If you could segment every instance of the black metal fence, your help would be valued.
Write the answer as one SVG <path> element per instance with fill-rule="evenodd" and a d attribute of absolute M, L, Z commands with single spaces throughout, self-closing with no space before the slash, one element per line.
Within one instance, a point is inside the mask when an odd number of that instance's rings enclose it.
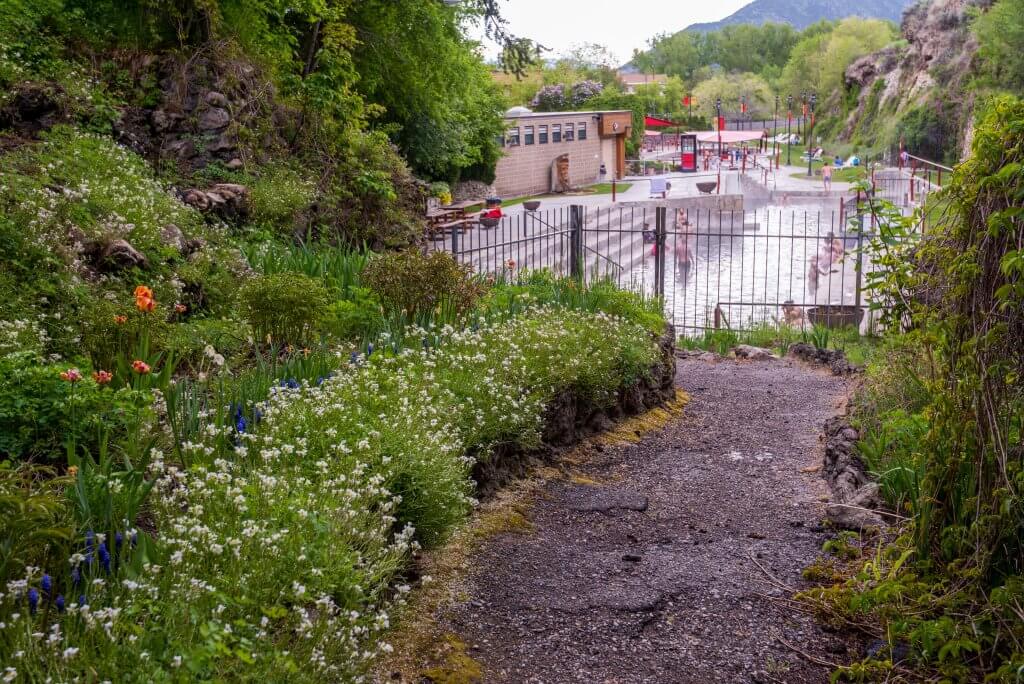
<path fill-rule="evenodd" d="M 627 289 L 663 299 L 666 315 L 683 334 L 695 334 L 712 327 L 743 329 L 757 325 L 783 322 L 798 326 L 838 312 L 857 318 L 866 308 L 863 276 L 872 266 L 862 247 L 872 236 L 870 218 L 859 216 L 855 204 L 840 212 L 791 207 L 769 207 L 756 211 L 718 211 L 671 208 L 667 202 L 595 207 L 573 206 L 506 216 L 494 228 L 479 227 L 449 236 L 433 248 L 445 249 L 480 273 L 513 274 L 526 270 L 547 269 L 559 275 L 574 275 L 588 281 L 606 278 Z"/>

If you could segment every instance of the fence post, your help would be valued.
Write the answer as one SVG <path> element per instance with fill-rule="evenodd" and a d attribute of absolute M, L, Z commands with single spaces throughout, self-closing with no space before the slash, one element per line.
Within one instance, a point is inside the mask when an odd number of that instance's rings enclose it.
<path fill-rule="evenodd" d="M 458 237 L 459 231 L 457 226 L 453 226 L 452 229 L 451 242 L 451 246 L 453 259 L 457 262 L 459 262 L 459 244 Z"/>
<path fill-rule="evenodd" d="M 664 283 L 666 268 L 666 256 L 665 258 L 666 239 L 667 207 L 661 206 L 657 206 L 655 212 L 655 296 L 664 296 Z"/>
<path fill-rule="evenodd" d="M 857 216 L 858 214 L 857 249 L 855 299 L 855 311 L 860 309 L 862 301 L 863 271 L 863 240 L 865 227 L 862 206 L 859 200 L 859 192 L 858 190 Z M 872 223 L 874 216 L 872 212 Z"/>
<path fill-rule="evenodd" d="M 583 207 L 580 205 L 570 205 L 570 273 L 572 277 L 582 282 L 583 278 Z"/>

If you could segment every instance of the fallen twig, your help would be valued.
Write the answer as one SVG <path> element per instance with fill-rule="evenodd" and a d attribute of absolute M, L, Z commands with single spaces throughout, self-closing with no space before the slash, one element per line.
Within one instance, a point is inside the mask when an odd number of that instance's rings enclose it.
<path fill-rule="evenodd" d="M 813 663 L 834 669 L 840 667 L 839 665 L 816 657 L 793 645 L 788 642 L 780 636 L 776 634 L 776 639 L 785 646 L 803 657 Z"/>

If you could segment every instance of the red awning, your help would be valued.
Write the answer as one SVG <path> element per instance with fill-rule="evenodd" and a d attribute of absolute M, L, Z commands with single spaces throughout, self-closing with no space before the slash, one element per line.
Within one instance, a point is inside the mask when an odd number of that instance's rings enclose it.
<path fill-rule="evenodd" d="M 664 127 L 677 126 L 678 124 L 670 121 L 654 117 L 648 115 L 645 118 L 645 128 L 651 128 Z"/>

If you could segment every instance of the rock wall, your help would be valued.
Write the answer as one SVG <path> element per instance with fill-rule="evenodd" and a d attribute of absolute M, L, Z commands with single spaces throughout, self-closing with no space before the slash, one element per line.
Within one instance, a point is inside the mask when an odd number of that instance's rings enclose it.
<path fill-rule="evenodd" d="M 661 405 L 675 396 L 675 328 L 669 324 L 666 331 L 659 339 L 660 359 L 650 370 L 649 376 L 638 382 L 619 389 L 616 399 L 610 406 L 596 404 L 590 399 L 577 393 L 573 388 L 567 388 L 547 406 L 541 447 L 529 451 L 516 444 L 500 445 L 492 454 L 477 460 L 471 475 L 477 485 L 477 497 L 487 498 L 513 479 L 526 476 L 531 468 L 554 459 L 560 452 L 577 444 L 587 437 L 611 428 L 615 421 Z"/>
<path fill-rule="evenodd" d="M 880 51 L 854 61 L 845 72 L 846 89 L 860 88 L 856 107 L 850 113 L 839 136 L 844 140 L 850 140 L 862 125 L 870 125 L 877 131 L 914 108 L 939 102 L 947 103 L 960 121 L 966 123 L 971 119 L 974 103 L 972 99 L 964 96 L 966 82 L 972 75 L 972 62 L 978 46 L 969 26 L 971 7 L 987 8 L 993 0 L 933 0 L 929 2 L 918 2 L 905 12 L 901 25 L 901 33 L 907 44 L 889 46 Z M 943 108 L 944 116 L 949 116 L 948 110 Z"/>

